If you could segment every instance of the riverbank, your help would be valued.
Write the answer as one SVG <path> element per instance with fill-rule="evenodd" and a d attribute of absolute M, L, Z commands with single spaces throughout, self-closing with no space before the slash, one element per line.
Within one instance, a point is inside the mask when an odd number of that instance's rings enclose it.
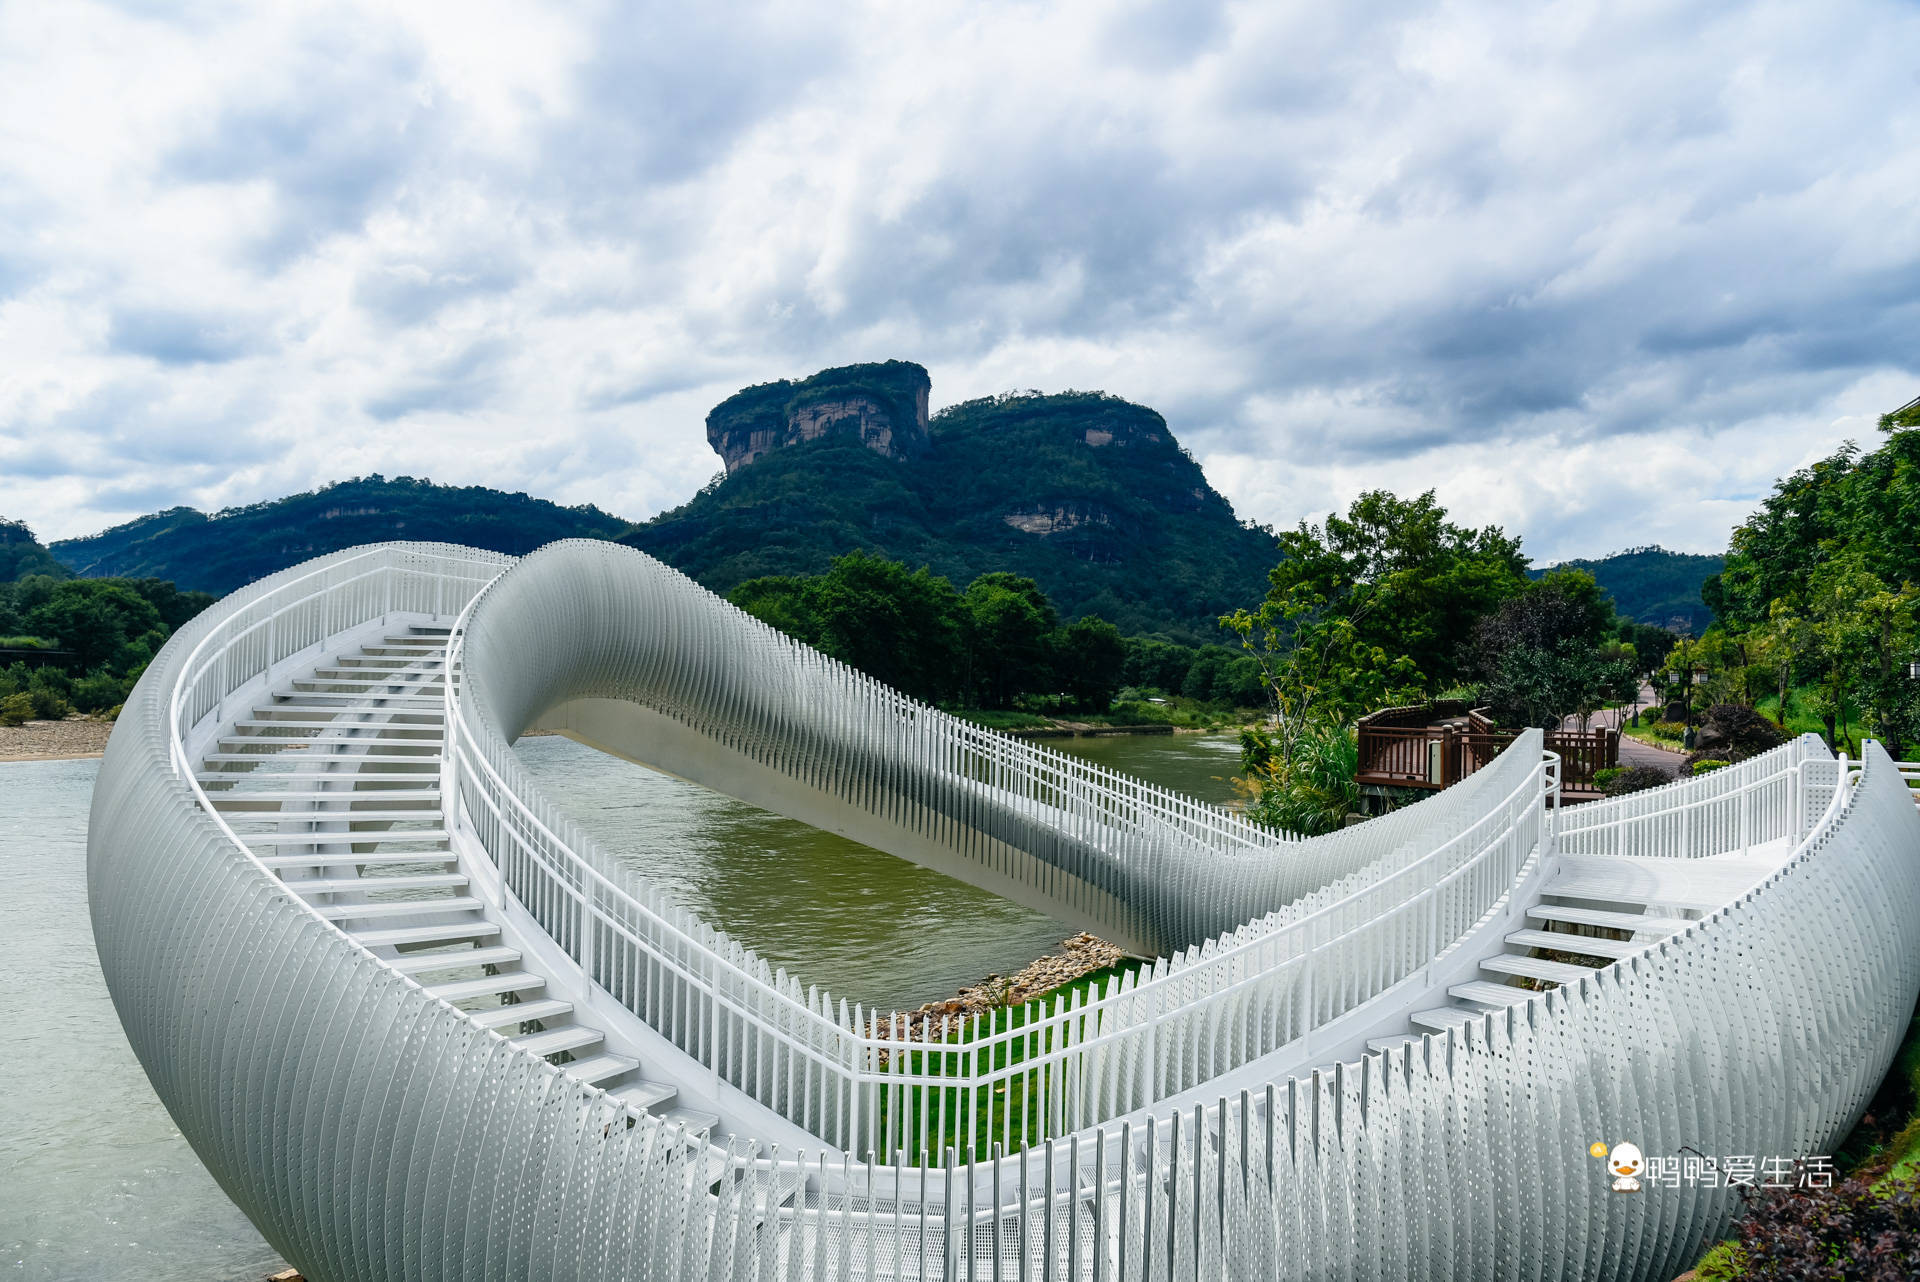
<path fill-rule="evenodd" d="M 102 755 L 113 726 L 111 721 L 75 715 L 63 720 L 31 720 L 17 726 L 0 726 L 0 762 L 51 761 L 96 758 Z"/>
<path fill-rule="evenodd" d="M 954 997 L 925 1003 L 915 1010 L 877 1018 L 872 1028 L 873 1036 L 891 1037 L 894 1020 L 904 1020 L 908 1039 L 920 1040 L 930 1025 L 947 1020 L 950 1028 L 985 1012 L 1018 1005 L 1053 994 L 1097 973 L 1116 968 L 1128 959 L 1119 947 L 1086 932 L 1062 940 L 1059 953 L 1043 955 L 1009 978 L 992 973 L 977 984 L 962 988 Z"/>

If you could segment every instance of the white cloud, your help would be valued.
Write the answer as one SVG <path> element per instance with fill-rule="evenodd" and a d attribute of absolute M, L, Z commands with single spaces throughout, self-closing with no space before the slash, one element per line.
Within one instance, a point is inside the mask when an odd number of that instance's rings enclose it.
<path fill-rule="evenodd" d="M 936 405 L 1014 387 L 1099 387 L 1158 407 L 1247 518 L 1288 525 L 1374 487 L 1438 491 L 1461 515 L 1504 523 L 1542 560 L 1652 541 L 1711 550 L 1778 475 L 1836 446 L 1915 391 L 1920 209 L 1910 197 L 1920 113 L 1911 90 L 1920 18 L 1895 3 L 1705 7 L 1563 3 L 1520 9 L 1413 3 L 1359 12 L 1309 4 L 796 6 L 203 5 L 170 19 L 103 6 L 0 6 L 0 511 L 63 538 L 178 501 L 218 508 L 373 470 L 527 490 L 640 518 L 681 501 L 714 471 L 703 412 L 737 386 L 853 360 L 908 357 L 932 369 Z"/>

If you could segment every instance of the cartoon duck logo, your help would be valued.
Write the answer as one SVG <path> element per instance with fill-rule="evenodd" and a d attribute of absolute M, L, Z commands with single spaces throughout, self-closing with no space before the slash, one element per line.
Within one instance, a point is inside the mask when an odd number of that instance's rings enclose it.
<path fill-rule="evenodd" d="M 1614 1178 L 1611 1187 L 1615 1193 L 1637 1193 L 1643 1189 L 1639 1177 L 1646 1168 L 1642 1151 L 1633 1143 L 1623 1142 L 1613 1146 L 1606 1156 L 1607 1168 Z"/>

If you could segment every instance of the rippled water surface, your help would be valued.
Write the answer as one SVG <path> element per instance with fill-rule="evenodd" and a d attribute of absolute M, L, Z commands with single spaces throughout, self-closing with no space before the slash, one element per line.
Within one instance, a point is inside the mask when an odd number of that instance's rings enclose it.
<path fill-rule="evenodd" d="M 160 1105 L 125 1038 L 97 967 L 86 903 L 85 827 L 98 760 L 0 764 L 0 932 L 10 973 L 0 990 L 0 1276 L 51 1282 L 210 1282 L 260 1278 L 280 1265 L 277 1257 L 207 1173 Z"/>
<path fill-rule="evenodd" d="M 850 1001 L 887 1009 L 910 1009 L 994 973 L 1009 974 L 1053 948 L 1071 930 L 1064 924 L 934 872 L 553 735 L 520 740 L 515 749 L 542 788 L 634 872 L 686 908 L 753 948 L 771 963 Z M 1237 743 L 1223 736 L 1119 736 L 1047 741 L 1051 745 L 1210 801 L 1231 800 L 1229 777 L 1238 764 Z"/>
<path fill-rule="evenodd" d="M 161 1107 L 128 1045 L 100 977 L 86 908 L 85 827 L 97 761 L 0 764 L 0 936 L 11 972 L 0 993 L 0 1277 L 50 1282 L 226 1282 L 261 1278 L 281 1262 L 208 1175 Z M 942 876 L 556 737 L 540 737 L 517 746 L 541 785 L 632 868 L 671 897 L 803 977 L 851 1000 L 897 1008 L 940 997 L 991 972 L 1008 973 L 1054 947 L 1067 927 Z M 1227 801 L 1236 750 L 1225 737 L 1184 736 L 1055 741 L 1054 745 L 1207 799 Z"/>

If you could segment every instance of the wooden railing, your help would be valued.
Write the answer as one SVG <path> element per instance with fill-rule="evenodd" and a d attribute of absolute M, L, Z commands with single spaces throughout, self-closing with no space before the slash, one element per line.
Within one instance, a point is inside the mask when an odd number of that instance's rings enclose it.
<path fill-rule="evenodd" d="M 1385 708 L 1358 722 L 1358 766 L 1355 777 L 1359 783 L 1436 790 L 1450 786 L 1492 761 L 1520 732 L 1495 726 L 1483 709 L 1470 709 L 1460 702 Z M 1605 728 L 1592 731 L 1547 731 L 1544 746 L 1562 757 L 1562 790 L 1576 794 L 1597 792 L 1595 772 L 1618 764 L 1619 732 Z"/>

